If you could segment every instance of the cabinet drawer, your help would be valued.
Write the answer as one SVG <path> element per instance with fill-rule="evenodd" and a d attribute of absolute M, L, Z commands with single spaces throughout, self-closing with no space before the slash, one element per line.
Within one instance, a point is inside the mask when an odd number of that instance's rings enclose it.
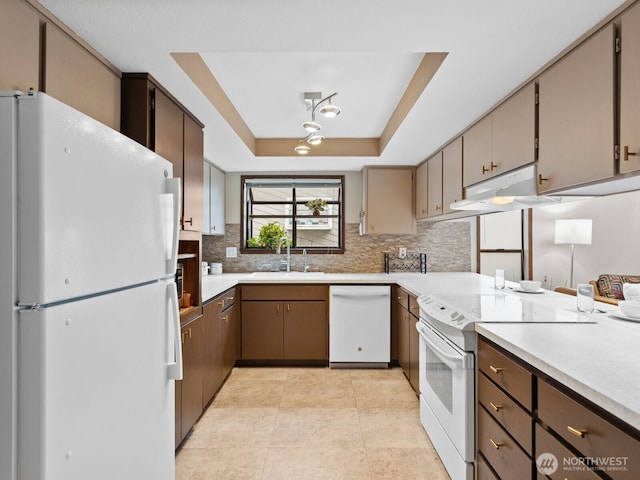
<path fill-rule="evenodd" d="M 551 458 L 552 463 L 548 464 L 549 469 L 541 468 L 542 464 L 537 466 L 537 479 L 542 480 L 548 477 L 552 480 L 563 480 L 569 478 L 572 480 L 597 480 L 599 477 L 590 469 L 581 466 L 577 461 L 577 457 L 569 450 L 538 424 L 536 427 L 536 459 L 542 454 L 546 453 L 554 455 L 555 459 Z M 541 474 L 541 470 L 547 475 Z"/>
<path fill-rule="evenodd" d="M 511 359 L 488 344 L 481 340 L 478 346 L 478 366 L 479 370 L 485 373 L 489 379 L 493 381 L 525 407 L 528 411 L 532 411 L 532 389 L 533 377 L 531 373 Z"/>
<path fill-rule="evenodd" d="M 410 313 L 416 317 L 416 319 L 419 318 L 419 307 L 417 299 L 418 298 L 412 295 L 409 295 L 409 309 Z"/>
<path fill-rule="evenodd" d="M 234 304 L 235 300 L 236 293 L 236 289 L 234 288 L 229 290 L 228 290 L 221 295 L 222 299 L 222 310 L 225 310 Z"/>
<path fill-rule="evenodd" d="M 476 471 L 476 480 L 500 480 L 493 471 L 482 454 L 477 454 Z"/>
<path fill-rule="evenodd" d="M 242 300 L 325 300 L 327 296 L 327 289 L 326 285 L 242 285 Z"/>
<path fill-rule="evenodd" d="M 478 449 L 482 453 L 498 475 L 504 479 L 526 479 L 532 477 L 532 473 L 533 463 L 529 457 L 493 418 L 482 408 L 478 408 Z"/>
<path fill-rule="evenodd" d="M 533 443 L 532 439 L 533 427 L 533 421 L 530 415 L 521 407 L 500 389 L 482 374 L 478 374 L 478 400 L 486 409 L 496 421 L 517 440 L 520 445 L 529 455 L 533 455 Z"/>
<path fill-rule="evenodd" d="M 401 288 L 397 288 L 396 290 L 397 294 L 396 297 L 396 301 L 403 307 L 408 310 L 409 310 L 409 293 L 405 290 Z"/>
<path fill-rule="evenodd" d="M 608 459 L 627 459 L 627 470 L 609 469 L 603 467 L 604 472 L 612 478 L 617 479 L 637 479 L 640 468 L 640 441 L 628 435 L 588 408 L 541 379 L 538 383 L 538 417 L 561 437 L 580 452 L 585 457 Z"/>

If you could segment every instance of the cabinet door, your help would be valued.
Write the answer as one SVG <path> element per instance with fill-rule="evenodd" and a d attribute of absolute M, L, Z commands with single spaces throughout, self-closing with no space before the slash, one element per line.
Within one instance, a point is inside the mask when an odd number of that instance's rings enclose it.
<path fill-rule="evenodd" d="M 217 298 L 212 301 L 203 307 L 203 340 L 204 369 L 203 372 L 203 405 L 206 405 L 213 397 L 221 385 L 222 381 L 221 361 L 222 357 L 221 346 L 221 316 L 222 300 Z"/>
<path fill-rule="evenodd" d="M 43 89 L 48 94 L 94 118 L 116 130 L 120 131 L 120 77 L 108 68 L 95 57 L 52 23 L 47 23 L 45 28 L 46 38 L 44 56 L 45 60 Z"/>
<path fill-rule="evenodd" d="M 614 25 L 608 25 L 544 73 L 539 80 L 539 158 L 538 170 L 541 180 L 538 187 L 540 193 L 546 192 L 608 178 L 614 175 L 615 76 Z"/>
<path fill-rule="evenodd" d="M 640 5 L 636 5 L 625 12 L 622 17 L 621 26 L 622 49 L 621 54 L 620 106 L 620 173 L 626 173 L 640 169 L 640 87 L 640 28 Z"/>
<path fill-rule="evenodd" d="M 425 162 L 418 167 L 416 171 L 416 206 L 415 210 L 417 219 L 422 219 L 428 217 L 428 162 Z"/>
<path fill-rule="evenodd" d="M 410 379 L 410 345 L 411 341 L 410 332 L 410 313 L 396 302 L 395 305 L 398 305 L 399 316 L 398 337 L 398 358 L 399 364 L 408 380 Z"/>
<path fill-rule="evenodd" d="M 463 196 L 462 185 L 462 137 L 459 137 L 443 149 L 442 156 L 442 194 L 443 212 L 447 213 L 455 211 L 449 207 L 451 204 L 461 200 Z"/>
<path fill-rule="evenodd" d="M 274 301 L 251 301 L 242 303 L 242 358 L 246 360 L 260 360 L 283 359 L 283 307 L 282 302 Z"/>
<path fill-rule="evenodd" d="M 183 178 L 183 119 L 184 115 L 180 107 L 161 91 L 157 87 L 154 92 L 154 114 L 153 116 L 155 121 L 154 142 L 151 149 L 161 156 L 170 161 L 173 165 L 173 176 L 176 178 Z"/>
<path fill-rule="evenodd" d="M 221 347 L 222 353 L 221 376 L 223 381 L 235 365 L 238 355 L 237 343 L 238 341 L 238 310 L 234 304 L 224 311 L 220 319 L 221 323 Z"/>
<path fill-rule="evenodd" d="M 210 178 L 211 191 L 210 198 L 210 228 L 209 233 L 216 235 L 224 235 L 225 231 L 225 173 L 214 166 L 212 166 L 210 170 L 211 177 Z"/>
<path fill-rule="evenodd" d="M 212 166 L 206 160 L 203 164 L 203 216 L 202 233 L 206 234 L 210 233 L 211 227 L 211 174 Z"/>
<path fill-rule="evenodd" d="M 328 325 L 325 301 L 285 301 L 283 305 L 284 309 L 284 359 L 315 360 L 323 360 L 328 359 Z"/>
<path fill-rule="evenodd" d="M 442 204 L 442 151 L 429 159 L 427 163 L 428 167 L 428 216 L 430 217 L 440 215 L 443 213 Z"/>
<path fill-rule="evenodd" d="M 409 372 L 410 372 L 409 381 L 415 392 L 419 392 L 419 334 L 415 326 L 418 319 L 411 314 L 408 315 L 409 327 L 409 363 L 410 367 Z"/>
<path fill-rule="evenodd" d="M 494 175 L 498 175 L 535 161 L 535 84 L 531 83 L 512 96 L 492 113 L 492 158 L 493 164 L 489 164 L 489 168 Z"/>
<path fill-rule="evenodd" d="M 40 30 L 40 18 L 33 8 L 24 1 L 17 0 L 3 1 L 2 8 L 3 12 L 0 16 L 0 59 L 2 59 L 2 67 L 0 71 L 0 91 L 20 90 L 26 93 L 29 89 L 40 90 L 39 78 Z"/>
<path fill-rule="evenodd" d="M 184 114 L 184 152 L 183 175 L 183 229 L 200 232 L 202 231 L 203 208 L 203 170 L 202 165 L 204 160 L 203 155 L 203 131 L 201 126 L 190 117 Z"/>
<path fill-rule="evenodd" d="M 415 234 L 416 228 L 415 223 L 413 185 L 413 168 L 365 168 L 365 200 L 366 232 L 374 234 Z"/>
<path fill-rule="evenodd" d="M 488 115 L 474 125 L 463 134 L 464 150 L 463 186 L 466 187 L 484 180 L 490 176 L 490 168 L 492 156 L 492 116 Z"/>
<path fill-rule="evenodd" d="M 203 317 L 201 316 L 186 325 L 182 328 L 183 348 L 183 378 L 181 387 L 182 391 L 181 405 L 182 409 L 181 416 L 181 423 L 182 439 L 186 436 L 203 411 L 203 369 L 204 327 Z"/>

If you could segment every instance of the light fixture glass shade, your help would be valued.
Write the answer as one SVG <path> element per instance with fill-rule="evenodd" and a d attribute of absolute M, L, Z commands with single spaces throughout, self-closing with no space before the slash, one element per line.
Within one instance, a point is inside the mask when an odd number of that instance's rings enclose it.
<path fill-rule="evenodd" d="M 307 121 L 309 122 L 305 122 L 302 124 L 303 128 L 309 132 L 314 133 L 320 130 L 321 129 L 321 125 L 314 121 Z"/>
<path fill-rule="evenodd" d="M 328 118 L 333 118 L 340 114 L 342 112 L 341 111 L 340 107 L 333 105 L 330 102 L 329 105 L 327 105 L 320 107 L 319 112 L 324 116 Z"/>
<path fill-rule="evenodd" d="M 557 219 L 555 222 L 555 244 L 579 244 L 590 245 L 592 242 L 592 219 Z"/>
<path fill-rule="evenodd" d="M 294 149 L 298 154 L 305 155 L 309 153 L 311 149 L 307 146 L 301 145 L 302 146 L 298 146 Z"/>
<path fill-rule="evenodd" d="M 317 145 L 321 143 L 324 139 L 324 136 L 320 135 L 313 135 L 307 139 L 307 143 L 308 143 L 311 145 Z"/>

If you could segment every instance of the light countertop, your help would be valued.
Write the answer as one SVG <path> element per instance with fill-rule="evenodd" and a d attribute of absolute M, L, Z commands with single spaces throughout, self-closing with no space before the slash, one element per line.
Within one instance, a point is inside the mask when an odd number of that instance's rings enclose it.
<path fill-rule="evenodd" d="M 615 319 L 605 313 L 594 313 L 589 317 L 597 323 L 475 323 L 476 331 L 517 356 L 534 367 L 560 382 L 634 427 L 640 430 L 640 323 Z M 298 272 L 288 275 L 284 272 L 259 272 L 252 274 L 229 274 L 204 276 L 202 282 L 203 302 L 238 284 L 263 283 L 381 284 L 397 284 L 417 296 L 427 293 L 435 295 L 461 291 L 481 293 L 492 286 L 493 278 L 467 272 L 453 273 L 436 272 L 424 274 L 412 273 L 332 274 L 306 274 Z M 507 290 L 507 294 L 520 297 L 523 304 L 531 308 L 544 308 L 559 315 L 583 315 L 576 312 L 576 297 L 547 291 L 542 294 L 524 294 Z M 614 306 L 596 302 L 596 307 L 611 311 Z"/>

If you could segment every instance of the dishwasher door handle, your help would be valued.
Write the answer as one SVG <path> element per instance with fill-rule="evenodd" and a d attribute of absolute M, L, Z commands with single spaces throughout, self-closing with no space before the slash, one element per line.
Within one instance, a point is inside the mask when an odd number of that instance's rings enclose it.
<path fill-rule="evenodd" d="M 346 293 L 331 293 L 331 297 L 350 298 L 368 298 L 387 297 L 390 295 L 384 292 L 376 293 L 360 292 L 356 292 L 350 293 L 344 292 Z"/>

